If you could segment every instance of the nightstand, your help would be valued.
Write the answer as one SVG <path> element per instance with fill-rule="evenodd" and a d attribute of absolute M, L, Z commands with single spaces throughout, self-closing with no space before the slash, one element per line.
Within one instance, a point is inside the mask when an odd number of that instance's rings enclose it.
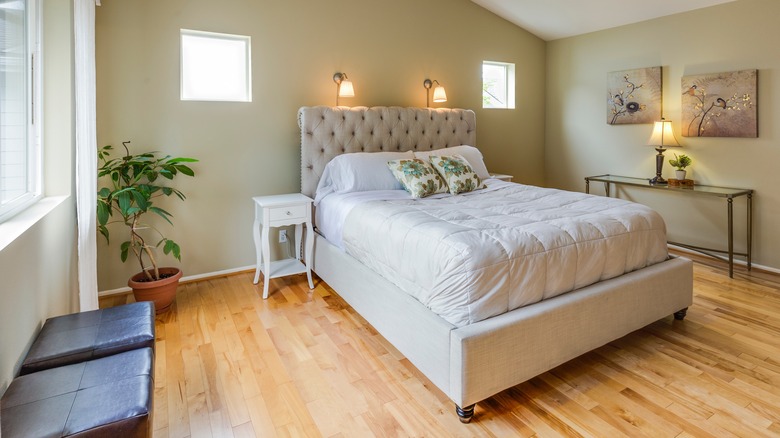
<path fill-rule="evenodd" d="M 490 173 L 490 177 L 498 179 L 504 181 L 511 182 L 514 176 L 510 175 L 493 173 Z"/>
<path fill-rule="evenodd" d="M 253 283 L 258 284 L 261 271 L 264 275 L 263 299 L 268 299 L 270 279 L 306 272 L 310 289 L 314 289 L 310 266 L 313 247 L 313 232 L 311 214 L 312 199 L 299 193 L 292 194 L 252 197 L 255 204 L 255 218 L 253 232 L 256 249 L 256 271 Z M 270 245 L 269 236 L 270 228 L 295 225 L 295 235 L 296 257 L 270 262 Z M 303 235 L 303 224 L 307 229 L 305 242 L 303 242 L 305 264 L 301 259 L 301 239 Z"/>

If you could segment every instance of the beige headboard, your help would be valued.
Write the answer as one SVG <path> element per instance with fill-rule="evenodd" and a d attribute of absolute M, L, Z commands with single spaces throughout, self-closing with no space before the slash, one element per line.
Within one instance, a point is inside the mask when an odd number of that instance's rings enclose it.
<path fill-rule="evenodd" d="M 327 163 L 335 157 L 343 153 L 364 152 L 423 150 L 439 149 L 459 145 L 476 145 L 476 126 L 475 113 L 471 110 L 459 109 L 384 107 L 338 107 L 317 106 L 299 108 L 298 121 L 301 132 L 301 192 L 308 196 L 314 196 L 317 185 Z"/>

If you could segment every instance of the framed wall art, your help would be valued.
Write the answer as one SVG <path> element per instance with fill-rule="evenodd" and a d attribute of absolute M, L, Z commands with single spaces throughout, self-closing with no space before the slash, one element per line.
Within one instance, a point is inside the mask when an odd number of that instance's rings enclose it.
<path fill-rule="evenodd" d="M 630 70 L 611 72 L 607 74 L 607 123 L 611 125 L 624 124 L 649 124 L 661 119 L 662 90 L 661 67 L 650 67 Z"/>
<path fill-rule="evenodd" d="M 683 76 L 682 81 L 682 135 L 689 137 L 739 137 L 754 138 L 758 136 L 757 113 L 757 69 L 722 73 Z"/>

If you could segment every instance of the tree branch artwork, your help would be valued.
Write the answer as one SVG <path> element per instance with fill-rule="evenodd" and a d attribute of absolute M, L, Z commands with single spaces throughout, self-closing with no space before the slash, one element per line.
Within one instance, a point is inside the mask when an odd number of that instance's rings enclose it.
<path fill-rule="evenodd" d="M 703 75 L 687 76 L 682 78 L 682 99 L 683 135 L 689 137 L 757 137 L 756 85 L 757 70 L 746 70 L 742 71 Z"/>
<path fill-rule="evenodd" d="M 646 68 L 608 73 L 607 83 L 607 123 L 611 125 L 624 124 L 651 123 L 656 120 L 660 119 L 661 97 L 661 67 Z"/>

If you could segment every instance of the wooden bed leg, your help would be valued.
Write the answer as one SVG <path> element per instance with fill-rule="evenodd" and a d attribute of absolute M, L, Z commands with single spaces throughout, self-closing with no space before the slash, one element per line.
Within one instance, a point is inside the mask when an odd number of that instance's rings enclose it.
<path fill-rule="evenodd" d="M 474 414 L 475 404 L 470 405 L 465 407 L 466 408 L 462 408 L 456 404 L 456 412 L 458 416 L 461 423 L 469 423 L 473 417 Z"/>
<path fill-rule="evenodd" d="M 684 308 L 674 313 L 674 319 L 677 320 L 683 320 L 685 317 L 687 313 L 688 308 Z"/>

